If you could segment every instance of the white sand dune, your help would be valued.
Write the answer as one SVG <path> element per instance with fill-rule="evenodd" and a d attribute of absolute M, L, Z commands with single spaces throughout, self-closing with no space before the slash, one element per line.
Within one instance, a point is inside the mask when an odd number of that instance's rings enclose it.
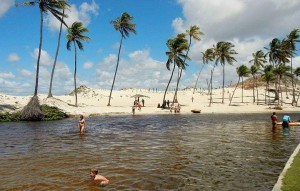
<path fill-rule="evenodd" d="M 156 114 L 170 114 L 170 111 L 166 109 L 157 108 L 157 105 L 162 102 L 164 91 L 151 91 L 144 89 L 136 89 L 116 90 L 112 92 L 111 107 L 107 106 L 110 90 L 101 90 L 88 88 L 84 89 L 78 93 L 78 107 L 74 107 L 75 101 L 75 95 L 54 96 L 54 98 L 47 99 L 45 95 L 39 95 L 40 103 L 58 107 L 63 111 L 70 115 L 78 115 L 82 114 L 86 116 L 93 115 L 132 115 L 132 106 L 135 98 L 131 97 L 138 93 L 149 97 L 140 98 L 140 103 L 143 98 L 145 101 L 145 107 L 142 107 L 141 111 L 136 110 L 135 115 Z M 181 105 L 181 114 L 192 114 L 191 110 L 201 110 L 201 113 L 270 113 L 277 110 L 273 109 L 277 103 L 271 105 L 265 104 L 265 92 L 263 88 L 259 89 L 259 96 L 260 104 L 253 103 L 252 90 L 244 90 L 244 98 L 242 104 L 241 89 L 236 90 L 231 106 L 229 106 L 229 96 L 232 95 L 234 88 L 225 88 L 225 103 L 222 105 L 222 89 L 213 89 L 213 104 L 209 105 L 209 100 L 210 96 L 207 94 L 207 90 L 196 90 L 193 95 L 193 89 L 182 90 L 178 92 L 178 100 Z M 15 96 L 0 94 L 0 112 L 11 112 L 22 109 L 28 102 L 31 96 Z M 288 93 L 289 100 L 284 92 L 282 110 L 277 112 L 300 112 L 300 107 L 291 106 L 291 93 Z M 169 91 L 166 96 L 166 100 L 173 100 L 174 91 Z M 271 92 L 270 96 L 274 96 Z M 272 97 L 269 99 L 273 100 Z"/>

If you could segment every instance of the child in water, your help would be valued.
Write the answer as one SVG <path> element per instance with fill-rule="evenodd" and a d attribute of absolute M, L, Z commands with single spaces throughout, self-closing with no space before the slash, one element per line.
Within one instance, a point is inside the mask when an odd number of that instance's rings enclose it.
<path fill-rule="evenodd" d="M 90 175 L 93 180 L 95 181 L 99 181 L 101 185 L 102 186 L 106 186 L 109 182 L 109 180 L 103 176 L 98 174 L 98 170 L 96 169 L 91 169 L 90 171 Z"/>

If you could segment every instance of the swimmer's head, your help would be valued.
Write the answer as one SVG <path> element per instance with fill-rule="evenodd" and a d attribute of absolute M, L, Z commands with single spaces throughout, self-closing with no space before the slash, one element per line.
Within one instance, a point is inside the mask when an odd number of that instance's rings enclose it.
<path fill-rule="evenodd" d="M 91 177 L 92 176 L 96 176 L 98 174 L 98 170 L 96 169 L 91 169 L 90 172 Z"/>
<path fill-rule="evenodd" d="M 80 115 L 80 119 L 83 119 L 83 115 Z"/>

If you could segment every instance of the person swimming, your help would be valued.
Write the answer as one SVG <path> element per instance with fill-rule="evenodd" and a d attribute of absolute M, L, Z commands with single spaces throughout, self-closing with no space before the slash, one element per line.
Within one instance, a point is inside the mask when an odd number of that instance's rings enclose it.
<path fill-rule="evenodd" d="M 102 186 L 106 186 L 109 182 L 109 180 L 103 176 L 98 174 L 98 170 L 96 169 L 91 169 L 90 171 L 90 175 L 93 180 L 101 183 L 99 184 Z"/>

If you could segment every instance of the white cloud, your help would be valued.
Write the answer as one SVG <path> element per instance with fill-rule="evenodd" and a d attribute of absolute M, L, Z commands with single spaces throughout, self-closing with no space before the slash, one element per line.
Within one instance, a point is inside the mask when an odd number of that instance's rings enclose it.
<path fill-rule="evenodd" d="M 83 65 L 84 69 L 91 69 L 93 67 L 93 63 L 91 62 L 85 62 Z"/>
<path fill-rule="evenodd" d="M 15 78 L 15 75 L 10 72 L 8 73 L 0 73 L 0 78 L 11 79 L 11 78 Z"/>
<path fill-rule="evenodd" d="M 65 14 L 69 15 L 68 16 L 67 18 L 64 18 L 64 20 L 68 26 L 71 26 L 75 21 L 79 21 L 83 23 L 86 28 L 90 23 L 91 21 L 91 15 L 98 15 L 99 6 L 97 5 L 95 1 L 92 1 L 90 4 L 86 2 L 83 2 L 79 7 L 79 11 L 75 4 L 72 4 L 70 9 L 69 10 L 65 10 Z M 49 14 L 46 19 L 47 26 L 53 31 L 59 31 L 60 25 L 60 23 L 55 17 L 50 14 Z"/>
<path fill-rule="evenodd" d="M 21 76 L 26 77 L 32 77 L 33 76 L 33 72 L 29 71 L 25 69 L 21 69 L 19 72 Z"/>
<path fill-rule="evenodd" d="M 15 2 L 14 0 L 1 0 L 0 13 L 0 17 L 1 17 L 13 6 Z"/>
<path fill-rule="evenodd" d="M 16 62 L 20 60 L 20 58 L 18 54 L 16 53 L 12 53 L 8 55 L 7 60 L 10 62 Z"/>
<path fill-rule="evenodd" d="M 253 53 L 259 50 L 266 52 L 264 49 L 273 38 L 284 38 L 293 28 L 300 28 L 300 10 L 300 1 L 296 0 L 274 0 L 254 1 L 232 0 L 213 0 L 209 1 L 203 0 L 177 0 L 180 5 L 182 5 L 184 18 L 174 18 L 172 25 L 176 34 L 183 32 L 192 25 L 198 25 L 201 31 L 205 33 L 200 42 L 193 42 L 189 55 L 192 59 L 192 63 L 197 64 L 202 64 L 202 57 L 201 53 L 208 48 L 212 48 L 218 41 L 227 41 L 231 42 L 235 45 L 234 49 L 239 53 L 235 56 L 238 62 L 234 63 L 234 66 L 225 66 L 225 80 L 227 84 L 238 81 L 235 69 L 242 64 L 250 66 L 249 62 Z M 222 67 L 218 66 L 215 70 L 214 75 L 214 83 L 217 88 L 222 82 Z M 204 79 L 200 83 L 205 87 L 205 79 L 209 79 L 211 67 L 206 66 L 202 74 Z M 185 79 L 184 85 L 189 85 L 189 79 Z M 197 76 L 197 71 L 195 71 L 193 77 Z M 294 59 L 296 64 L 296 59 Z"/>
<path fill-rule="evenodd" d="M 150 57 L 150 53 L 149 50 L 138 50 L 128 54 L 128 59 L 124 59 L 125 57 L 124 55 L 120 60 L 118 71 L 115 84 L 115 88 L 117 89 L 134 87 L 139 88 L 165 88 L 170 76 L 171 72 L 166 69 L 165 64 Z M 110 55 L 107 57 L 97 65 L 96 77 L 97 85 L 102 88 L 110 88 L 111 86 L 115 70 L 117 57 L 116 55 Z M 175 85 L 173 81 L 171 85 Z"/>
<path fill-rule="evenodd" d="M 53 64 L 53 60 L 50 56 L 47 51 L 43 50 L 41 50 L 40 63 L 42 65 L 44 65 L 49 66 Z M 39 50 L 37 47 L 32 54 L 32 56 L 36 61 L 38 58 L 38 54 Z"/>

